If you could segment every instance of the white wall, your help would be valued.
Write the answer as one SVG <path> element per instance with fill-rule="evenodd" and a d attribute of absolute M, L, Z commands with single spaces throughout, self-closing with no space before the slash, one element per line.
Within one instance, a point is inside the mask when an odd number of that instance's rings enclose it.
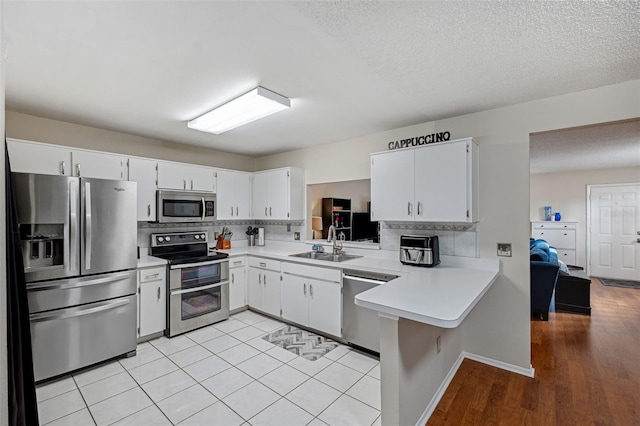
<path fill-rule="evenodd" d="M 0 260 L 0 289 L 0 309 L 1 313 L 0 318 L 0 358 L 0 424 L 4 425 L 8 424 L 8 390 L 7 349 L 6 296 L 6 257 L 5 212 L 6 208 L 5 203 L 5 185 L 0 185 L 0 212 L 4 212 L 0 216 Z M 4 19 L 3 10 L 4 2 L 0 0 L 0 136 L 1 141 L 0 144 L 0 175 L 4 176 L 5 150 L 5 142 L 4 138 L 5 128 L 5 54 L 6 50 L 4 34 Z"/>
<path fill-rule="evenodd" d="M 552 211 L 561 213 L 563 221 L 572 221 L 577 222 L 576 253 L 576 264 L 586 269 L 586 197 L 587 185 L 619 183 L 640 183 L 640 168 L 618 168 L 567 172 L 561 173 L 533 174 L 530 178 L 530 221 L 537 221 L 544 220 L 544 206 L 552 206 Z"/>
<path fill-rule="evenodd" d="M 254 159 L 248 156 L 233 154 L 195 146 L 182 145 L 177 143 L 91 127 L 38 117 L 11 111 L 6 111 L 6 125 L 7 137 L 109 152 L 210 166 L 237 170 L 254 171 Z"/>
<path fill-rule="evenodd" d="M 495 258 L 497 242 L 513 243 L 513 257 L 501 259 L 502 275 L 469 316 L 461 328 L 464 335 L 464 350 L 526 369 L 530 367 L 529 266 L 528 240 L 529 236 L 529 134 L 534 133 L 640 117 L 640 79 L 629 82 L 540 100 L 390 131 L 341 142 L 256 159 L 257 170 L 289 165 L 306 168 L 308 184 L 370 178 L 369 153 L 386 150 L 388 141 L 435 132 L 450 131 L 452 139 L 472 136 L 480 145 L 480 227 L 478 244 L 480 257 Z"/>

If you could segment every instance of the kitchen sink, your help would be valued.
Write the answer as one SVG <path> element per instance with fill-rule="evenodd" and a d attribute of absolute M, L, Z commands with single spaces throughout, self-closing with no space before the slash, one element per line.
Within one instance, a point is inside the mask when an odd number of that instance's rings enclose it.
<path fill-rule="evenodd" d="M 289 255 L 291 256 L 309 259 L 313 259 L 326 261 L 339 262 L 355 259 L 362 257 L 362 256 L 351 255 L 343 253 L 337 254 L 335 255 L 331 253 L 315 252 L 307 252 Z"/>

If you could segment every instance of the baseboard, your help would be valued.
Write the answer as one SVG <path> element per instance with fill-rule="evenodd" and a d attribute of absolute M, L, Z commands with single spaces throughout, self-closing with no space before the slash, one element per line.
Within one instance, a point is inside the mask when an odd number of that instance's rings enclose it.
<path fill-rule="evenodd" d="M 460 355 L 450 370 L 420 417 L 416 422 L 416 426 L 421 426 L 425 425 L 435 410 L 437 406 L 462 363 L 465 358 L 479 362 L 518 374 L 533 378 L 536 370 L 530 365 L 528 369 L 493 359 L 462 351 Z"/>
<path fill-rule="evenodd" d="M 512 372 L 533 378 L 535 373 L 535 369 L 530 365 L 529 368 L 525 368 L 493 359 L 463 351 L 464 357 L 469 359 Z"/>
<path fill-rule="evenodd" d="M 427 422 L 430 417 L 433 413 L 439 402 L 443 396 L 450 383 L 453 379 L 457 371 L 461 365 L 465 357 L 465 352 L 461 352 L 460 356 L 458 358 L 447 374 L 445 378 L 438 388 L 436 392 L 431 400 L 427 406 L 425 410 L 416 423 L 416 426 L 424 426 Z"/>

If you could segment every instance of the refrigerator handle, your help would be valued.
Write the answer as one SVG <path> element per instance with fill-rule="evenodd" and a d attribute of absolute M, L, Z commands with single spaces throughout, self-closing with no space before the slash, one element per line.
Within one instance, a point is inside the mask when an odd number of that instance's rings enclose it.
<path fill-rule="evenodd" d="M 69 266 L 69 270 L 73 273 L 77 273 L 79 269 L 78 260 L 79 257 L 77 252 L 78 242 L 78 233 L 79 229 L 78 218 L 78 188 L 77 181 L 69 180 L 69 239 L 66 244 L 68 244 L 68 254 L 65 253 L 65 256 L 69 256 L 68 262 Z"/>
<path fill-rule="evenodd" d="M 92 232 L 92 222 L 91 199 L 91 187 L 89 182 L 85 182 L 85 196 L 84 198 L 85 210 L 85 269 L 87 270 L 91 269 L 91 254 Z"/>

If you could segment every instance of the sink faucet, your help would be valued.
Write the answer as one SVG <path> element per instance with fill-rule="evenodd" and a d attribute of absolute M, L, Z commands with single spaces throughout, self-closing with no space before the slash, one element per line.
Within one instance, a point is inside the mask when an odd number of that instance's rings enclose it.
<path fill-rule="evenodd" d="M 333 242 L 333 254 L 336 255 L 340 254 L 343 248 L 342 242 L 338 243 L 338 239 L 336 233 L 336 229 L 334 225 L 333 224 L 329 226 L 328 233 L 328 237 L 327 241 L 329 242 Z"/>

